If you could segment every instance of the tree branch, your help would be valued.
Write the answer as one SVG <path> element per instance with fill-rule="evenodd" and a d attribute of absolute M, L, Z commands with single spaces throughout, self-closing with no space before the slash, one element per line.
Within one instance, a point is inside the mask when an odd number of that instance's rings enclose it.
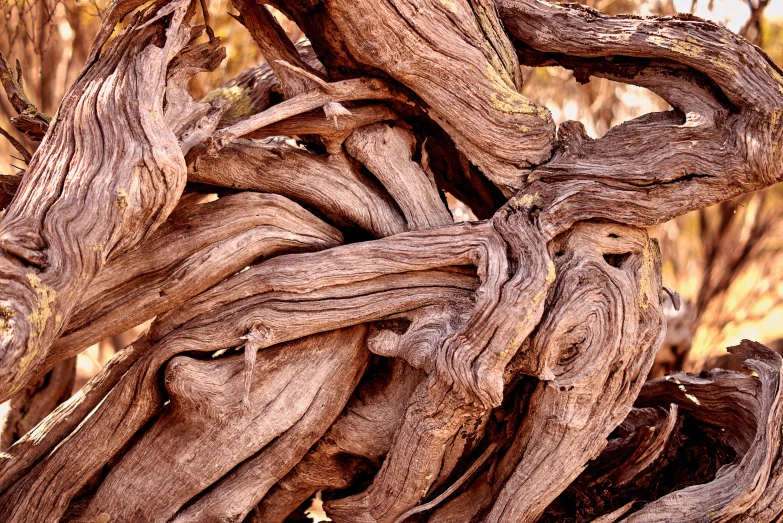
<path fill-rule="evenodd" d="M 154 9 L 145 11 L 111 43 L 102 59 L 89 66 L 64 99 L 48 137 L 35 153 L 15 198 L 0 219 L 0 280 L 4 286 L 0 306 L 10 318 L 0 336 L 0 396 L 6 397 L 22 388 L 39 367 L 50 347 L 69 320 L 76 302 L 69 297 L 82 294 L 109 258 L 132 249 L 153 232 L 173 210 L 185 184 L 187 171 L 176 139 L 164 122 L 162 104 L 168 63 L 190 39 L 190 28 L 184 21 L 188 3 L 183 0 L 166 6 L 170 15 L 160 48 L 153 37 L 163 28 L 156 26 Z M 118 144 L 134 144 L 127 147 L 114 147 Z"/>
<path fill-rule="evenodd" d="M 553 5 L 535 0 L 498 0 L 501 16 L 526 56 L 543 53 L 580 72 L 585 80 L 592 74 L 654 89 L 679 111 L 649 114 L 615 127 L 601 139 L 591 140 L 577 122 L 567 122 L 558 129 L 558 147 L 549 163 L 531 169 L 524 193 L 538 199 L 543 229 L 549 238 L 557 235 L 577 221 L 597 218 L 648 227 L 695 209 L 711 205 L 741 193 L 759 189 L 780 181 L 783 165 L 783 78 L 780 71 L 760 49 L 717 25 L 690 17 L 640 19 L 629 17 L 611 17 L 586 8 Z M 755 137 L 752 145 L 732 138 L 738 131 Z"/>

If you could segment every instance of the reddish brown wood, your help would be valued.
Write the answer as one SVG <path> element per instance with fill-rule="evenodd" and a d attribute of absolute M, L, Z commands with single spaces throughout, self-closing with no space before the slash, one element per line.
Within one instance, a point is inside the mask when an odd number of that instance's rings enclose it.
<path fill-rule="evenodd" d="M 659 247 L 643 227 L 778 182 L 783 176 L 783 74 L 760 49 L 722 28 L 694 18 L 611 17 L 588 8 L 529 0 L 293 0 L 272 2 L 303 28 L 313 45 L 289 42 L 265 5 L 235 0 L 243 23 L 271 62 L 252 68 L 197 102 L 186 89 L 193 74 L 215 68 L 226 54 L 217 38 L 190 24 L 202 2 L 163 0 L 141 10 L 139 0 L 117 0 L 108 9 L 84 71 L 69 91 L 23 175 L 0 180 L 0 244 L 0 399 L 15 395 L 9 420 L 0 457 L 0 520 L 10 522 L 284 522 L 319 489 L 331 519 L 339 523 L 471 523 L 665 521 L 772 523 L 783 517 L 781 445 L 781 357 L 750 341 L 734 349 L 756 375 L 722 371 L 645 381 L 665 332 Z M 520 96 L 519 64 L 570 67 L 581 82 L 596 76 L 649 88 L 671 103 L 673 110 L 635 118 L 593 141 L 577 121 L 555 127 L 547 109 Z M 58 365 L 89 345 L 154 318 L 149 329 L 70 399 Z M 462 199 L 483 221 L 454 224 L 444 202 L 444 190 Z M 3 65 L 0 80 L 19 111 L 31 111 L 13 74 Z M 125 16 L 127 27 L 109 38 Z"/>

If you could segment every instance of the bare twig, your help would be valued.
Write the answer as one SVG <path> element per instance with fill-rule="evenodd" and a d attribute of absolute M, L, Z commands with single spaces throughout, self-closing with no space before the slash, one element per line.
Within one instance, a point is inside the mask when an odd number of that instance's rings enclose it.
<path fill-rule="evenodd" d="M 29 164 L 32 157 L 32 155 L 22 144 L 6 131 L 0 127 L 0 135 L 4 136 L 12 145 L 22 156 L 22 160 L 27 164 Z"/>
<path fill-rule="evenodd" d="M 342 102 L 354 100 L 393 100 L 412 105 L 416 104 L 408 95 L 395 86 L 383 80 L 367 78 L 359 78 L 329 83 L 325 83 L 317 89 L 296 96 L 262 112 L 241 120 L 219 131 L 199 148 L 196 155 L 200 154 L 208 150 L 214 153 L 227 146 L 235 139 L 291 117 L 317 109 L 331 102 Z M 296 66 L 289 66 L 294 70 Z"/>
<path fill-rule="evenodd" d="M 29 99 L 23 89 L 20 82 L 21 74 L 21 69 L 17 61 L 16 76 L 2 53 L 0 53 L 0 81 L 12 106 L 20 116 L 11 120 L 16 128 L 33 139 L 40 140 L 48 127 L 51 118 L 41 113 Z"/>

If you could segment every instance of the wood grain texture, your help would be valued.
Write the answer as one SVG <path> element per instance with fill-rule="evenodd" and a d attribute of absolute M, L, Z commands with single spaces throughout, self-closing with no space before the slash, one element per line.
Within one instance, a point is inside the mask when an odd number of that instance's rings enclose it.
<path fill-rule="evenodd" d="M 783 414 L 780 405 L 782 360 L 778 354 L 762 345 L 747 341 L 731 350 L 744 358 L 747 367 L 757 373 L 758 377 L 748 377 L 739 373 L 715 371 L 705 378 L 683 375 L 653 382 L 641 401 L 645 404 L 652 395 L 663 402 L 674 400 L 682 408 L 700 412 L 703 423 L 717 425 L 726 429 L 736 425 L 744 430 L 726 434 L 727 440 L 737 452 L 737 461 L 724 467 L 713 481 L 690 487 L 663 497 L 648 505 L 623 520 L 629 522 L 670 521 L 674 518 L 684 521 L 709 521 L 771 521 L 778 516 L 783 504 L 776 500 L 780 491 L 775 471 L 779 465 L 778 454 Z M 750 423 L 735 424 L 709 407 L 719 403 L 721 411 L 730 410 L 736 416 L 751 416 L 755 419 Z M 755 434 L 745 434 L 746 429 L 755 430 Z"/>
<path fill-rule="evenodd" d="M 0 450 L 6 450 L 15 442 L 32 429 L 59 405 L 71 397 L 76 375 L 76 358 L 72 357 L 59 363 L 41 379 L 19 392 L 10 399 L 8 405 L 8 413 L 5 417 L 0 436 Z"/>
<path fill-rule="evenodd" d="M 67 323 L 74 309 L 73 295 L 80 296 L 109 259 L 135 247 L 159 226 L 173 209 L 186 181 L 185 165 L 176 139 L 163 121 L 163 101 L 167 64 L 189 40 L 190 28 L 184 21 L 187 4 L 181 2 L 168 5 L 172 17 L 165 26 L 153 21 L 154 11 L 147 11 L 109 45 L 102 60 L 88 68 L 68 92 L 54 120 L 30 164 L 15 197 L 0 220 L 0 280 L 4 289 L 0 306 L 6 319 L 0 337 L 0 390 L 5 397 L 21 388 L 45 357 L 51 345 Z M 96 158 L 96 151 L 105 151 L 102 157 Z M 104 149 L 105 144 L 123 144 Z"/>
<path fill-rule="evenodd" d="M 334 224 L 359 226 L 377 237 L 384 237 L 407 230 L 407 225 L 402 214 L 385 191 L 375 183 L 360 173 L 345 155 L 319 155 L 288 144 L 268 144 L 242 139 L 231 144 L 214 157 L 202 156 L 188 175 L 190 181 L 206 184 L 245 190 L 253 190 L 277 193 L 293 200 L 310 209 L 316 209 Z"/>
<path fill-rule="evenodd" d="M 756 47 L 713 24 L 687 16 L 668 18 L 611 17 L 585 7 L 530 0 L 272 0 L 313 42 L 292 44 L 264 4 L 235 0 L 243 24 L 270 62 L 253 67 L 196 102 L 187 89 L 193 74 L 217 68 L 226 52 L 209 27 L 189 26 L 200 3 L 163 0 L 145 8 L 136 0 L 113 1 L 81 77 L 70 90 L 24 174 L 0 182 L 0 206 L 14 195 L 0 222 L 0 400 L 23 388 L 89 344 L 154 318 L 149 331 L 121 352 L 77 394 L 59 406 L 43 401 L 38 424 L 0 454 L 0 520 L 10 522 L 288 522 L 316 491 L 323 491 L 326 511 L 336 523 L 471 523 L 665 521 L 773 523 L 782 517 L 780 356 L 751 341 L 735 348 L 756 376 L 723 371 L 645 381 L 664 334 L 660 251 L 643 227 L 778 182 L 783 171 L 783 73 Z M 547 110 L 520 95 L 519 65 L 568 67 L 580 82 L 596 76 L 653 90 L 671 104 L 672 110 L 631 119 L 593 141 L 577 121 L 555 127 Z M 445 190 L 466 203 L 482 221 L 453 224 L 444 202 Z M 28 426 L 12 416 L 14 439 Z M 124 29 L 111 38 L 117 23 L 135 10 Z"/>
<path fill-rule="evenodd" d="M 641 231 L 627 228 L 586 224 L 573 229 L 561 247 L 563 254 L 556 261 L 556 267 L 563 276 L 558 279 L 553 296 L 560 304 L 552 303 L 551 315 L 545 316 L 531 345 L 531 353 L 539 355 L 540 375 L 548 373 L 551 377 L 538 386 L 529 401 L 528 412 L 511 447 L 500 462 L 496 474 L 495 490 L 500 491 L 485 521 L 535 521 L 553 499 L 552 493 L 562 491 L 604 447 L 608 435 L 626 417 L 652 365 L 654 354 L 663 339 L 664 318 L 659 298 L 660 255 L 656 246 Z M 525 485 L 536 485 L 535 492 L 545 493 L 542 500 Z M 612 255 L 621 255 L 622 263 L 612 262 Z"/>
<path fill-rule="evenodd" d="M 240 12 L 240 20 L 250 33 L 279 82 L 285 98 L 289 98 L 309 91 L 316 87 L 315 82 L 284 67 L 280 62 L 284 61 L 317 76 L 318 71 L 312 67 L 303 59 L 278 22 L 266 7 L 252 0 L 232 0 L 232 4 Z"/>
<path fill-rule="evenodd" d="M 391 360 L 389 371 L 364 380 L 357 389 L 344 411 L 320 441 L 308 453 L 293 470 L 280 480 L 259 505 L 253 519 L 254 523 L 280 523 L 318 490 L 342 489 L 348 487 L 367 469 L 376 470 L 391 446 L 393 437 L 403 415 L 408 399 L 424 377 L 423 373 L 416 371 L 400 360 Z"/>
<path fill-rule="evenodd" d="M 252 457 L 252 462 L 241 466 L 214 487 L 218 490 L 185 510 L 175 521 L 216 521 L 228 519 L 241 520 L 257 504 L 257 499 L 238 497 L 238 481 L 247 466 L 254 467 L 253 478 L 241 478 L 254 484 L 254 496 L 259 496 L 300 459 L 339 414 L 365 368 L 369 354 L 364 345 L 366 326 L 357 327 L 303 338 L 261 353 L 255 369 L 249 410 L 243 408 L 241 401 L 243 358 L 236 356 L 206 362 L 179 355 L 167 364 L 164 378 L 170 404 L 142 439 L 133 445 L 102 483 L 85 512 L 87 518 L 109 513 L 117 521 L 168 520 L 189 500 L 232 470 L 234 465 Z M 183 457 L 177 450 L 184 442 L 190 453 Z M 160 485 L 166 482 L 167 496 L 157 496 Z M 141 491 L 148 501 L 142 505 L 137 504 Z M 314 360 L 320 361 L 316 371 L 309 363 Z M 201 417 L 191 415 L 195 407 Z M 147 470 L 138 475 L 140 467 Z"/>
<path fill-rule="evenodd" d="M 434 182 L 419 165 L 411 160 L 415 145 L 415 139 L 411 133 L 399 127 L 392 128 L 384 124 L 378 124 L 365 127 L 351 134 L 345 145 L 347 152 L 367 167 L 384 186 L 400 207 L 408 223 L 409 229 L 426 228 L 450 224 L 453 220 L 439 194 Z"/>
<path fill-rule="evenodd" d="M 692 210 L 777 183 L 783 170 L 783 124 L 783 74 L 764 52 L 721 26 L 692 17 L 656 18 L 611 17 L 586 8 L 553 5 L 535 0 L 499 0 L 497 4 L 506 29 L 519 41 L 520 54 L 537 63 L 559 63 L 574 70 L 583 82 L 593 75 L 652 89 L 674 107 L 673 111 L 645 115 L 612 128 L 602 139 L 590 139 L 579 122 L 566 122 L 558 129 L 558 144 L 550 162 L 530 170 L 524 192 L 537 200 L 545 230 L 554 236 L 581 219 L 601 218 L 638 226 L 651 226 Z M 741 135 L 754 137 L 751 143 L 737 137 Z"/>
<path fill-rule="evenodd" d="M 44 368 L 106 337 L 121 333 L 183 303 L 187 300 L 253 263 L 282 254 L 329 248 L 343 242 L 340 233 L 294 203 L 278 195 L 245 192 L 200 205 L 191 205 L 178 211 L 144 244 L 144 248 L 112 261 L 84 294 L 64 334 L 53 346 L 50 354 L 45 361 Z"/>
<path fill-rule="evenodd" d="M 118 353 L 76 394 L 53 410 L 48 416 L 22 437 L 0 457 L 0 492 L 4 491 L 32 467 L 35 463 L 52 450 L 79 425 L 112 389 L 127 371 L 144 353 L 149 347 L 146 336 L 142 336 L 132 344 Z"/>
<path fill-rule="evenodd" d="M 416 93 L 428 106 L 428 113 L 448 133 L 460 150 L 494 182 L 504 188 L 520 188 L 525 178 L 523 168 L 548 160 L 554 138 L 554 125 L 548 110 L 528 100 L 517 92 L 520 80 L 517 62 L 493 4 L 483 0 L 424 1 L 415 3 L 401 0 L 359 3 L 340 0 L 327 0 L 323 5 L 340 32 L 344 45 L 356 60 L 383 71 Z"/>

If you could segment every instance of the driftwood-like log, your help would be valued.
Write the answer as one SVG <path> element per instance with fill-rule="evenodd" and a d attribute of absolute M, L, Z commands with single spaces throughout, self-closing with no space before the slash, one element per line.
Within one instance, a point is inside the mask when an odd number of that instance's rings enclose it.
<path fill-rule="evenodd" d="M 0 182 L 0 228 L 0 399 L 37 386 L 46 373 L 90 344 L 150 320 L 152 326 L 65 403 L 67 380 L 53 380 L 59 391 L 16 397 L 0 460 L 0 520 L 7 522 L 289 522 L 314 493 L 322 490 L 326 512 L 336 523 L 729 522 L 773 523 L 783 517 L 780 400 L 782 359 L 752 341 L 733 349 L 756 375 L 719 371 L 645 381 L 663 336 L 661 252 L 644 227 L 779 181 L 783 167 L 783 75 L 762 51 L 727 30 L 692 17 L 657 18 L 611 17 L 588 8 L 529 0 L 283 0 L 270 2 L 297 23 L 312 43 L 291 43 L 264 4 L 233 0 L 242 22 L 270 62 L 251 68 L 197 102 L 187 91 L 192 75 L 218 67 L 226 52 L 210 29 L 188 25 L 204 2 L 116 0 L 108 7 L 84 71 L 68 93 L 24 173 Z M 673 110 L 634 118 L 592 141 L 577 121 L 555 127 L 547 109 L 520 95 L 519 65 L 569 67 L 580 82 L 595 76 L 648 88 L 669 101 Z M 482 221 L 453 224 L 442 193 L 448 192 L 468 205 Z M 15 105 L 26 104 L 7 66 L 0 75 Z M 126 15 L 127 27 L 110 38 Z"/>
<path fill-rule="evenodd" d="M 66 95 L 57 116 L 28 167 L 19 190 L 0 221 L 0 278 L 3 288 L 0 306 L 5 321 L 0 337 L 0 395 L 6 396 L 22 388 L 44 359 L 51 344 L 62 331 L 74 310 L 75 302 L 110 258 L 128 251 L 150 235 L 173 210 L 186 182 L 185 166 L 177 141 L 163 120 L 163 102 L 167 64 L 190 39 L 190 28 L 184 21 L 188 2 L 169 3 L 167 25 L 155 20 L 156 11 L 147 11 L 108 46 L 103 59 L 89 67 Z M 113 95 L 118 89 L 124 94 L 120 98 Z"/>

